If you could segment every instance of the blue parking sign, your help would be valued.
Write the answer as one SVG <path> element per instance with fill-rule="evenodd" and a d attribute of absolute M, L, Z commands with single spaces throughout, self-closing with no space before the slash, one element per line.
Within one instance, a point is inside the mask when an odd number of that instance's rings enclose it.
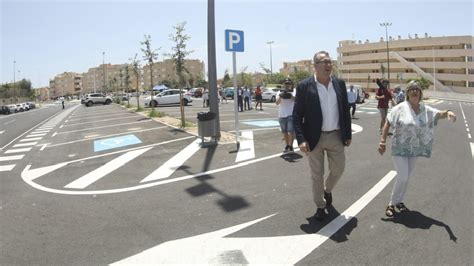
<path fill-rule="evenodd" d="M 233 30 L 225 30 L 225 47 L 226 51 L 235 52 L 243 52 L 244 50 L 244 33 L 243 31 Z"/>

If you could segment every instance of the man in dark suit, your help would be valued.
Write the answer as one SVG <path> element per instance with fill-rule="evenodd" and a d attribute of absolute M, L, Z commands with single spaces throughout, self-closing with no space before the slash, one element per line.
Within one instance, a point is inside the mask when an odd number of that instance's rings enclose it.
<path fill-rule="evenodd" d="M 332 190 L 341 176 L 345 167 L 345 158 L 344 149 L 351 144 L 351 120 L 345 82 L 331 75 L 332 71 L 332 61 L 327 51 L 321 51 L 313 55 L 315 74 L 299 83 L 296 90 L 296 98 L 293 113 L 293 123 L 297 141 L 301 151 L 308 155 L 311 173 L 313 196 L 317 209 L 315 217 L 318 221 L 322 221 L 326 215 L 325 208 L 332 204 Z M 324 158 L 326 152 L 330 169 L 328 177 L 324 181 Z"/>

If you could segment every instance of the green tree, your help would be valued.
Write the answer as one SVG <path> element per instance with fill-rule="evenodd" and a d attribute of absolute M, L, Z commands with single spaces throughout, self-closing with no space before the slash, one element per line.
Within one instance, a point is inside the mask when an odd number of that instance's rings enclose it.
<path fill-rule="evenodd" d="M 196 86 L 199 87 L 206 87 L 208 86 L 208 82 L 206 80 L 202 79 L 198 79 L 196 82 Z"/>
<path fill-rule="evenodd" d="M 227 69 L 226 68 L 225 73 L 223 78 L 223 82 L 222 86 L 225 87 L 229 87 L 233 86 L 232 83 L 230 76 Z"/>
<path fill-rule="evenodd" d="M 179 80 L 178 80 L 180 95 L 180 100 L 181 122 L 181 127 L 184 128 L 186 124 L 185 123 L 185 118 L 183 102 L 182 90 L 185 85 L 185 81 L 184 72 L 188 72 L 185 67 L 184 62 L 185 64 L 185 58 L 194 51 L 186 51 L 186 43 L 190 38 L 185 32 L 185 28 L 186 22 L 182 22 L 174 26 L 175 31 L 174 35 L 170 35 L 170 40 L 174 42 L 176 46 L 172 47 L 173 53 L 170 55 L 172 59 L 175 66 L 176 72 Z"/>
<path fill-rule="evenodd" d="M 127 63 L 124 68 L 125 76 L 124 74 L 125 84 L 125 90 L 127 94 L 127 109 L 130 105 L 129 98 L 129 86 L 131 82 L 130 77 L 129 69 L 129 65 Z"/>
<path fill-rule="evenodd" d="M 151 45 L 151 36 L 149 35 L 144 35 L 145 40 L 140 43 L 146 47 L 142 48 L 141 49 L 141 50 L 144 54 L 143 59 L 144 59 L 148 62 L 149 66 L 150 76 L 150 81 L 151 99 L 155 98 L 154 97 L 154 93 L 153 86 L 154 88 L 153 79 L 153 66 L 154 60 L 157 60 L 158 52 L 157 54 L 156 50 L 152 50 Z M 152 108 L 150 115 L 151 116 L 155 116 L 155 107 L 152 100 L 150 104 Z"/>
<path fill-rule="evenodd" d="M 424 90 L 428 89 L 431 84 L 432 86 L 432 82 L 422 77 L 421 78 L 413 79 L 408 79 L 407 82 L 408 83 L 412 81 L 413 81 L 417 82 L 419 86 L 420 86 L 422 90 Z"/>
<path fill-rule="evenodd" d="M 139 100 L 139 89 L 140 71 L 140 64 L 138 59 L 137 58 L 138 55 L 136 53 L 135 56 L 136 57 L 128 59 L 131 61 L 132 71 L 136 79 L 136 91 L 137 107 L 137 111 L 141 110 L 140 109 Z"/>
<path fill-rule="evenodd" d="M 301 81 L 304 79 L 305 79 L 311 74 L 306 71 L 298 71 L 290 74 L 290 78 L 295 86 Z"/>

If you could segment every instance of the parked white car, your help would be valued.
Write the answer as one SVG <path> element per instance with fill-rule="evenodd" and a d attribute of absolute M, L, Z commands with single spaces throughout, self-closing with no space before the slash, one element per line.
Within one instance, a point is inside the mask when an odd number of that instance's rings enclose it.
<path fill-rule="evenodd" d="M 262 94 L 262 100 L 264 101 L 275 102 L 277 96 L 280 91 L 280 88 L 264 88 Z"/>
<path fill-rule="evenodd" d="M 180 93 L 178 89 L 169 89 L 171 90 L 166 90 L 156 95 L 155 94 L 153 100 L 151 96 L 146 97 L 144 101 L 145 107 L 150 107 L 160 105 L 166 105 L 179 104 L 180 102 L 180 97 L 179 93 Z M 192 98 L 189 95 L 189 94 L 184 91 L 183 92 L 183 105 L 188 105 L 188 103 L 192 102 Z"/>

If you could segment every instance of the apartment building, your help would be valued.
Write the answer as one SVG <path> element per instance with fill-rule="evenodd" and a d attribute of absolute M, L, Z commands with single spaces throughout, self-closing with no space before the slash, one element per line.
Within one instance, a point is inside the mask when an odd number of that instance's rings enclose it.
<path fill-rule="evenodd" d="M 350 84 L 357 84 L 372 91 L 376 89 L 375 78 L 389 78 L 392 85 L 399 84 L 405 84 L 408 79 L 424 77 L 434 83 L 429 89 L 444 91 L 451 91 L 463 93 L 474 93 L 474 52 L 472 48 L 473 36 L 454 36 L 432 37 L 426 34 L 422 38 L 416 34 L 405 39 L 400 36 L 396 39 L 389 36 L 387 54 L 387 42 L 382 37 L 378 42 L 344 40 L 339 42 L 337 50 L 339 75 Z"/>
<path fill-rule="evenodd" d="M 49 81 L 50 89 L 49 96 L 54 99 L 60 97 L 64 96 L 79 95 L 81 91 L 82 87 L 82 75 L 74 72 L 64 72 L 64 73 L 57 75 Z"/>
<path fill-rule="evenodd" d="M 153 86 L 150 85 L 150 66 L 148 65 L 143 66 L 143 85 L 145 90 L 147 90 L 154 86 L 159 85 L 162 81 L 166 80 L 170 81 L 172 80 L 179 81 L 176 71 L 175 66 L 172 59 L 166 59 L 166 60 L 154 63 L 152 68 L 153 80 Z M 204 62 L 196 59 L 189 59 L 185 61 L 184 66 L 190 73 L 185 72 L 186 81 L 188 86 L 192 86 L 195 84 L 190 84 L 200 79 L 204 79 L 205 69 Z"/>
<path fill-rule="evenodd" d="M 301 61 L 293 62 L 283 62 L 283 68 L 280 69 L 280 73 L 286 76 L 290 75 L 290 74 L 298 72 L 302 72 L 313 73 L 314 71 L 312 60 L 299 60 Z"/>
<path fill-rule="evenodd" d="M 82 93 L 85 94 L 95 92 L 112 93 L 116 91 L 127 91 L 127 88 L 125 83 L 126 69 L 127 64 L 108 64 L 103 64 L 97 67 L 89 68 L 87 72 L 83 73 L 83 77 L 82 82 L 83 89 Z M 130 82 L 128 90 L 129 91 L 135 91 L 137 86 L 136 77 L 133 73 L 131 66 L 128 67 L 129 77 L 129 82 Z M 140 68 L 140 75 L 138 85 L 138 89 L 142 91 L 141 70 Z"/>

